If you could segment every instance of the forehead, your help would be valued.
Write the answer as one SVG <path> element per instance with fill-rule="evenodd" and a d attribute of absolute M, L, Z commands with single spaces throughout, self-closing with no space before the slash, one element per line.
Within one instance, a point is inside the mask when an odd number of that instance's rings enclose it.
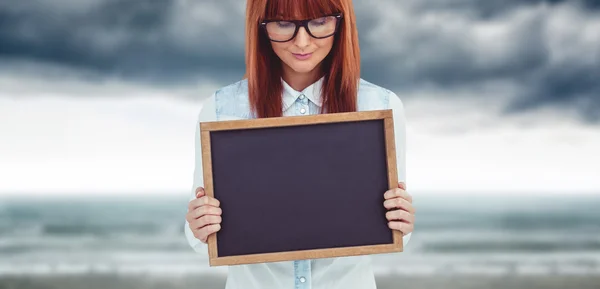
<path fill-rule="evenodd" d="M 268 0 L 265 11 L 265 18 L 270 19 L 279 19 L 298 20 L 316 18 L 326 15 L 338 12 L 340 12 L 339 5 L 336 0 Z"/>

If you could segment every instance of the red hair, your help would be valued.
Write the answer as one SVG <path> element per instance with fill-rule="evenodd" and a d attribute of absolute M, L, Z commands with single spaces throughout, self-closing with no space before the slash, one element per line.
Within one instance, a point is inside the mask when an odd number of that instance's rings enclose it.
<path fill-rule="evenodd" d="M 360 57 L 355 16 L 351 0 L 247 0 L 246 15 L 246 39 L 245 50 L 246 72 L 244 77 L 248 79 L 249 102 L 254 113 L 260 118 L 282 116 L 282 100 L 283 86 L 281 82 L 282 71 L 281 66 L 281 61 L 273 51 L 269 40 L 260 29 L 259 24 L 263 20 L 272 18 L 301 19 L 317 18 L 327 14 L 343 12 L 343 18 L 335 37 L 333 46 L 328 56 L 324 59 L 321 72 L 324 79 L 321 92 L 323 101 L 322 113 L 350 112 L 357 110 L 357 97 L 358 83 L 360 76 Z"/>

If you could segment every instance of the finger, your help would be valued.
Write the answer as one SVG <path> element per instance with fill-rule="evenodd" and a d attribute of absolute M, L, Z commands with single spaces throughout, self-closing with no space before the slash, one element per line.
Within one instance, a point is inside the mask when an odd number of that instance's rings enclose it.
<path fill-rule="evenodd" d="M 191 212 L 195 210 L 201 205 L 198 200 L 200 199 L 196 198 L 188 202 L 188 212 Z"/>
<path fill-rule="evenodd" d="M 403 190 L 406 190 L 406 184 L 403 182 L 399 182 L 398 185 L 399 188 Z"/>
<path fill-rule="evenodd" d="M 218 207 L 208 206 L 209 205 L 206 205 L 199 207 L 196 209 L 187 213 L 186 216 L 186 220 L 190 223 L 200 218 L 205 215 L 214 215 L 218 216 L 222 215 L 222 209 Z"/>
<path fill-rule="evenodd" d="M 203 187 L 197 187 L 195 191 L 195 197 L 197 198 L 190 200 L 190 202 L 188 204 L 188 212 L 189 212 L 193 210 L 197 207 L 199 206 L 193 201 L 195 201 L 199 198 L 205 195 L 205 192 Z"/>
<path fill-rule="evenodd" d="M 398 197 L 397 198 L 391 199 L 384 201 L 384 207 L 389 210 L 394 209 L 401 209 L 406 211 L 412 214 L 415 214 L 415 209 L 413 205 L 406 200 Z"/>
<path fill-rule="evenodd" d="M 397 230 L 401 232 L 405 235 L 412 232 L 414 228 L 413 224 L 408 224 L 408 223 L 392 221 L 393 222 L 388 222 L 388 226 L 390 229 Z"/>
<path fill-rule="evenodd" d="M 217 232 L 221 229 L 221 225 L 219 224 L 215 224 L 207 226 L 206 226 L 198 230 L 198 234 L 200 239 L 201 240 L 205 243 L 210 235 Z"/>
<path fill-rule="evenodd" d="M 198 230 L 209 225 L 218 224 L 222 223 L 222 219 L 221 215 L 216 215 L 204 214 L 199 217 L 194 218 L 189 221 L 188 221 L 190 225 L 190 229 L 194 230 Z"/>
<path fill-rule="evenodd" d="M 218 207 L 220 206 L 220 203 L 216 198 L 208 196 L 204 196 L 199 198 L 198 197 L 197 201 L 200 205 L 201 206 L 206 205 Z"/>
<path fill-rule="evenodd" d="M 203 223 L 198 219 L 193 219 L 193 220 L 189 222 L 189 226 L 192 231 L 197 231 L 203 227 L 204 227 Z"/>
<path fill-rule="evenodd" d="M 190 223 L 195 222 L 200 218 L 207 215 L 216 216 L 221 216 L 222 214 L 222 209 L 218 207 L 214 207 L 210 206 L 206 205 L 208 206 L 202 206 L 193 211 L 187 213 L 186 216 L 186 220 Z M 200 227 L 195 227 L 198 228 Z"/>
<path fill-rule="evenodd" d="M 403 221 L 409 223 L 414 223 L 415 217 L 414 215 L 406 211 L 402 210 L 395 210 L 391 211 L 386 212 L 386 219 L 389 221 Z"/>
<path fill-rule="evenodd" d="M 387 191 L 384 193 L 384 199 L 390 199 L 399 197 L 407 200 L 407 201 L 412 203 L 412 196 L 409 194 L 403 189 L 399 188 L 395 188 Z"/>
<path fill-rule="evenodd" d="M 193 214 L 195 218 L 199 218 L 205 215 L 218 215 L 216 216 L 222 215 L 222 210 L 220 207 L 208 206 L 210 205 L 205 205 L 196 209 L 193 213 Z"/>
<path fill-rule="evenodd" d="M 204 196 L 193 200 L 189 202 L 188 209 L 188 211 L 192 211 L 199 207 L 206 205 L 217 207 L 221 206 L 220 205 L 220 201 L 212 197 L 208 196 Z"/>
<path fill-rule="evenodd" d="M 208 225 L 219 224 L 222 222 L 222 217 L 219 215 L 204 215 L 198 219 L 199 225 L 199 229 Z"/>
<path fill-rule="evenodd" d="M 400 197 L 402 194 L 403 189 L 399 188 L 395 188 L 393 189 L 387 190 L 384 194 L 384 199 L 390 199 Z"/>

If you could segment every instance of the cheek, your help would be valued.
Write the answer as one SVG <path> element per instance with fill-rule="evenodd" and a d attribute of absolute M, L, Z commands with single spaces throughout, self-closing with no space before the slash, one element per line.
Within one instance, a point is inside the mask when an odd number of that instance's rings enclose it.
<path fill-rule="evenodd" d="M 325 53 L 327 54 L 331 49 L 334 42 L 332 37 L 325 39 L 320 39 L 315 42 L 315 43 L 319 48 L 321 50 Z"/>
<path fill-rule="evenodd" d="M 331 50 L 333 45 L 333 41 L 330 39 L 320 39 L 315 43 L 318 47 L 319 54 L 316 60 L 321 61 L 329 54 Z"/>
<path fill-rule="evenodd" d="M 287 47 L 288 46 L 284 43 L 280 43 L 272 42 L 271 44 L 272 48 L 275 53 L 276 54 L 280 57 L 282 57 L 284 52 L 286 51 Z"/>

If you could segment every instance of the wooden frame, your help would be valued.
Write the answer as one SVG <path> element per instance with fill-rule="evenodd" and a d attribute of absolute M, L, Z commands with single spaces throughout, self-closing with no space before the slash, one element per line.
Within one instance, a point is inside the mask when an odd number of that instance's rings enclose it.
<path fill-rule="evenodd" d="M 393 117 L 392 110 L 381 110 L 299 116 L 294 116 L 270 118 L 205 122 L 200 123 L 202 151 L 202 162 L 204 174 L 204 188 L 207 195 L 214 198 L 211 153 L 211 132 L 224 130 L 255 129 L 274 127 L 280 127 L 301 125 L 374 120 L 382 120 L 384 123 L 389 189 L 398 188 L 398 182 Z M 307 259 L 325 258 L 399 252 L 403 251 L 402 232 L 393 229 L 393 243 L 380 245 L 360 246 L 287 252 L 256 254 L 233 256 L 219 257 L 217 244 L 218 232 L 209 236 L 208 241 L 209 266 L 233 265 Z"/>

